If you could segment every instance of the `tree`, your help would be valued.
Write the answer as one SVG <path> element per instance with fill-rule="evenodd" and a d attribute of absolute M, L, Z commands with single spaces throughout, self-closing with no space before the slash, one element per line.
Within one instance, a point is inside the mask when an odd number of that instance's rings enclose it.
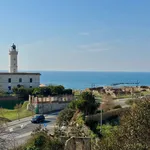
<path fill-rule="evenodd" d="M 78 102 L 78 106 L 77 106 L 80 111 L 81 111 L 86 115 L 94 114 L 99 106 L 100 104 L 96 102 L 94 95 L 93 96 L 92 92 L 83 92 L 80 97 L 80 100 Z"/>
<path fill-rule="evenodd" d="M 72 89 L 64 89 L 63 94 L 65 94 L 69 95 L 73 94 Z"/>
<path fill-rule="evenodd" d="M 71 102 L 68 107 L 74 109 L 78 109 L 86 115 L 94 114 L 97 110 L 100 104 L 96 102 L 96 100 L 93 94 L 91 93 L 93 92 L 82 92 L 82 93 L 78 98 L 78 99 Z"/>
<path fill-rule="evenodd" d="M 100 143 L 100 150 L 120 149 L 123 150 L 149 150 L 150 148 L 150 118 L 149 120 L 150 112 L 150 101 L 146 99 L 145 100 L 139 101 L 137 101 L 137 103 L 133 105 L 132 106 L 130 111 L 126 112 L 125 116 L 124 114 L 120 121 L 120 125 L 116 131 L 112 132 L 111 136 L 102 139 Z"/>
<path fill-rule="evenodd" d="M 15 87 L 12 89 L 14 94 L 15 94 L 19 97 L 21 97 L 25 99 L 28 99 L 29 93 L 28 94 L 28 89 L 23 87 L 17 88 L 19 87 Z"/>
<path fill-rule="evenodd" d="M 61 85 L 56 86 L 52 85 L 50 85 L 49 88 L 51 89 L 52 95 L 62 95 L 64 91 L 65 88 Z"/>
<path fill-rule="evenodd" d="M 34 89 L 32 94 L 37 95 L 47 96 L 52 95 L 53 96 L 57 95 L 61 95 L 65 93 L 63 92 L 70 93 L 71 93 L 71 90 L 70 89 L 66 90 L 65 89 L 62 85 L 57 85 L 59 86 L 55 85 L 57 86 L 53 85 L 50 85 L 46 87 L 39 87 Z"/>
<path fill-rule="evenodd" d="M 48 87 L 37 87 L 39 88 L 35 88 L 33 91 L 33 95 L 39 95 L 46 96 L 51 95 L 51 89 Z"/>

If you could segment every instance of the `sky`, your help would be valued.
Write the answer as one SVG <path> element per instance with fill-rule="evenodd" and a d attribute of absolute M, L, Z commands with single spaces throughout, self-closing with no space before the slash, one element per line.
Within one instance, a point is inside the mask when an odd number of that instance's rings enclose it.
<path fill-rule="evenodd" d="M 8 70 L 9 63 L 8 62 L 8 52 L 12 43 L 15 43 L 19 52 L 18 58 L 20 63 L 18 65 L 20 70 L 31 70 L 74 71 L 139 71 L 150 72 L 150 14 L 150 0 L 0 0 L 0 58 L 1 61 L 0 66 L 0 70 Z"/>

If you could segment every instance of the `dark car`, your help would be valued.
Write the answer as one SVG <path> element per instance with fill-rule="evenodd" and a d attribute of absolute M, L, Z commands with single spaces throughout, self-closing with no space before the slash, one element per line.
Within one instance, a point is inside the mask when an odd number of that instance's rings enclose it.
<path fill-rule="evenodd" d="M 33 117 L 31 121 L 33 123 L 38 123 L 46 121 L 45 120 L 45 119 L 44 115 L 38 115 L 34 117 Z"/>

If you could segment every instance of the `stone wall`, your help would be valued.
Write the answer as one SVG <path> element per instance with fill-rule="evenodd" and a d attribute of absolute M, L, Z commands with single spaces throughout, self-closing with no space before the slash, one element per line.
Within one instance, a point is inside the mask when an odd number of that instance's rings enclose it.
<path fill-rule="evenodd" d="M 45 114 L 49 112 L 60 110 L 64 109 L 69 103 L 68 102 L 56 103 L 58 102 L 54 102 L 52 103 L 40 103 L 35 106 L 36 113 L 43 114 Z"/>
<path fill-rule="evenodd" d="M 99 112 L 99 114 L 90 115 L 85 117 L 86 122 L 93 121 L 101 121 L 101 117 L 102 117 L 102 121 L 104 121 L 110 118 L 111 117 L 119 116 L 128 111 L 129 111 L 129 110 L 128 106 L 127 108 L 120 108 L 108 111 L 109 112 L 102 113 L 102 116 Z"/>
<path fill-rule="evenodd" d="M 39 97 L 29 96 L 29 103 L 27 107 L 28 111 L 29 110 L 35 111 L 36 114 L 45 114 L 50 112 L 64 109 L 73 99 L 74 101 L 74 99 L 73 95 L 65 95 L 61 96 L 57 96 L 51 97 L 52 96 L 46 97 Z"/>

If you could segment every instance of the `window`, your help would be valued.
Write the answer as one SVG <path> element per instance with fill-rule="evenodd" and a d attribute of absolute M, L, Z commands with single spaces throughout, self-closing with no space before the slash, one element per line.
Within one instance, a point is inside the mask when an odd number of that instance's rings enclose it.
<path fill-rule="evenodd" d="M 19 82 L 22 82 L 22 78 L 19 78 Z"/>
<path fill-rule="evenodd" d="M 8 83 L 11 83 L 11 78 L 9 78 L 8 81 Z"/>
<path fill-rule="evenodd" d="M 32 78 L 30 78 L 30 83 L 32 83 Z"/>
<path fill-rule="evenodd" d="M 11 86 L 9 86 L 8 89 L 11 90 Z"/>
<path fill-rule="evenodd" d="M 15 67 L 15 64 L 14 65 Z"/>
<path fill-rule="evenodd" d="M 32 88 L 32 86 L 29 87 Z"/>

